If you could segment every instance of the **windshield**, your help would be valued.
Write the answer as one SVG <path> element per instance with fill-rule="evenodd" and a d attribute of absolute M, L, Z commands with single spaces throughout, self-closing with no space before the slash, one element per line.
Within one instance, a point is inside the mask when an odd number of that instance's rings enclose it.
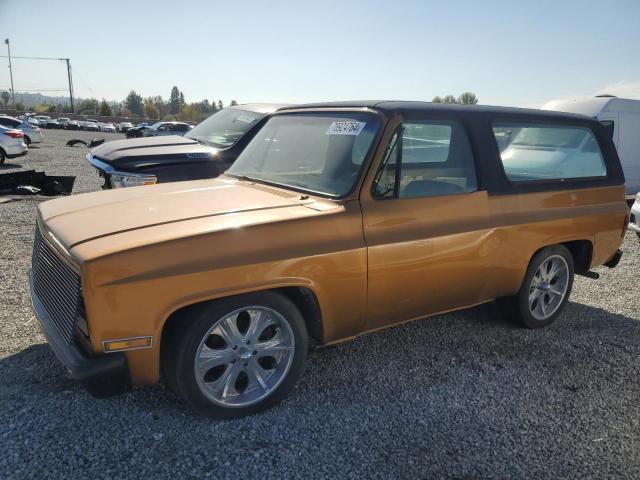
<path fill-rule="evenodd" d="M 161 125 L 165 124 L 162 122 L 158 122 L 148 127 L 151 129 L 158 129 Z M 145 124 L 140 124 L 143 125 Z"/>
<path fill-rule="evenodd" d="M 329 113 L 302 113 L 277 115 L 270 119 L 251 141 L 228 171 L 230 175 L 243 177 L 337 197 L 345 195 L 353 188 L 365 158 L 370 149 L 380 124 L 376 116 L 368 113 L 333 112 Z"/>
<path fill-rule="evenodd" d="M 265 114 L 236 108 L 226 108 L 209 117 L 189 132 L 185 136 L 218 148 L 227 148 L 233 145 L 262 118 L 266 115 Z"/>

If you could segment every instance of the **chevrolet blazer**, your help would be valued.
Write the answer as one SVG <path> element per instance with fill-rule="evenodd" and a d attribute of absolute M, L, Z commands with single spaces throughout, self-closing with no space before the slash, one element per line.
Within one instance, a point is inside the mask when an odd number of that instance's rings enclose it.
<path fill-rule="evenodd" d="M 220 178 L 104 191 L 48 201 L 39 205 L 30 283 L 33 305 L 50 345 L 69 373 L 96 396 L 108 396 L 133 385 L 152 384 L 163 378 L 196 412 L 213 417 L 234 417 L 258 412 L 282 400 L 300 377 L 310 343 L 328 345 L 400 323 L 496 300 L 508 317 L 531 329 L 546 326 L 560 315 L 571 293 L 574 273 L 597 277 L 591 269 L 598 265 L 616 266 L 628 220 L 623 173 L 611 138 L 599 122 L 584 116 L 520 109 L 381 101 L 306 105 L 276 112 L 245 148 L 231 168 Z"/>

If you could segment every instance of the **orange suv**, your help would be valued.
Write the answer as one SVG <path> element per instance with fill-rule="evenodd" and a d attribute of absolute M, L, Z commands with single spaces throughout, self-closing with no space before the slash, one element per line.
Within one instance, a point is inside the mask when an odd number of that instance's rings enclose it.
<path fill-rule="evenodd" d="M 599 265 L 615 266 L 621 255 L 619 248 L 628 220 L 622 169 L 612 141 L 598 121 L 583 116 L 519 109 L 383 101 L 306 105 L 277 112 L 255 136 L 225 175 L 216 179 L 138 187 L 85 194 L 44 202 L 39 207 L 30 283 L 33 304 L 51 346 L 72 377 L 82 382 L 96 396 L 107 396 L 132 385 L 153 384 L 162 377 L 196 412 L 213 417 L 234 417 L 258 412 L 278 402 L 291 390 L 301 374 L 310 341 L 325 346 L 406 321 L 498 300 L 508 316 L 531 328 L 545 327 L 560 315 L 571 292 L 574 273 L 591 275 L 590 269 Z"/>

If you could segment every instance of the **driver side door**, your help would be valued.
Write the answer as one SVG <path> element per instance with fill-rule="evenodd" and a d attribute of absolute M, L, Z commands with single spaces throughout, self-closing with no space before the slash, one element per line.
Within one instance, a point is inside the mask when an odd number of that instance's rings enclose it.
<path fill-rule="evenodd" d="M 374 177 L 371 189 L 362 189 L 361 200 L 368 259 L 367 330 L 480 303 L 488 294 L 486 276 L 489 259 L 488 240 L 491 236 L 487 192 L 478 190 L 474 158 L 464 127 L 456 121 L 423 119 L 402 122 L 389 144 L 384 158 Z"/>

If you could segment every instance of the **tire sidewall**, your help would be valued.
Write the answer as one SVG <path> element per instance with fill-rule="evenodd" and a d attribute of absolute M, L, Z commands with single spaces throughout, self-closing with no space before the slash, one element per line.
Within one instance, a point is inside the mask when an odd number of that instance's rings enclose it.
<path fill-rule="evenodd" d="M 552 323 L 562 312 L 565 308 L 572 290 L 574 278 L 574 265 L 572 256 L 568 249 L 561 245 L 543 248 L 534 255 L 528 267 L 520 290 L 517 297 L 518 306 L 522 323 L 529 328 L 542 328 Z M 529 309 L 529 292 L 532 279 L 538 269 L 544 260 L 555 255 L 563 257 L 567 264 L 569 270 L 567 290 L 561 304 L 551 316 L 544 320 L 539 320 L 532 315 Z"/>
<path fill-rule="evenodd" d="M 206 304 L 194 311 L 192 316 L 185 320 L 189 325 L 184 325 L 185 331 L 177 340 L 173 353 L 175 364 L 175 377 L 172 382 L 180 395 L 194 410 L 205 416 L 216 418 L 233 418 L 249 415 L 263 411 L 281 401 L 293 387 L 303 371 L 308 347 L 308 338 L 305 323 L 299 311 L 289 299 L 275 292 L 264 292 L 238 296 Z M 286 376 L 276 390 L 266 398 L 256 404 L 244 407 L 224 407 L 209 400 L 201 390 L 196 381 L 194 365 L 195 357 L 203 337 L 213 324 L 230 312 L 249 306 L 264 306 L 278 311 L 290 325 L 295 339 L 294 359 Z"/>

